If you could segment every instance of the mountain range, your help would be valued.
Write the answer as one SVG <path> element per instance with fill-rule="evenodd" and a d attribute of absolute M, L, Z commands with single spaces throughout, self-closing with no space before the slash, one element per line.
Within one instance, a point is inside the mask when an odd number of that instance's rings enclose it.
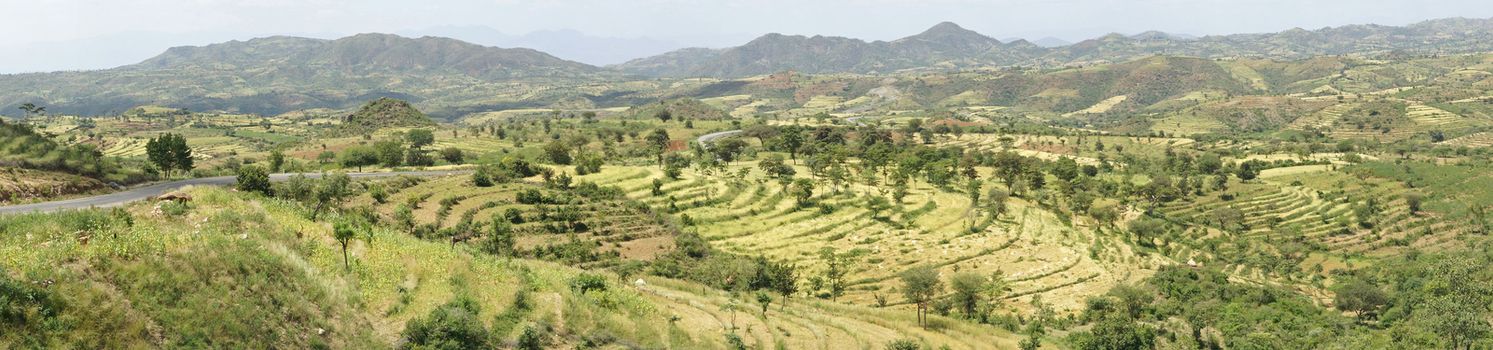
<path fill-rule="evenodd" d="M 1405 26 L 1353 25 L 1308 30 L 1297 28 L 1276 33 L 1227 35 L 1196 37 L 1152 31 L 1133 35 L 1112 34 L 1067 45 L 1054 46 L 1050 39 L 1040 45 L 1021 40 L 1003 42 L 951 23 L 941 23 L 922 33 L 893 41 L 868 41 L 839 37 L 768 34 L 741 46 L 723 49 L 686 49 L 631 61 L 612 67 L 629 73 L 669 77 L 705 76 L 710 77 L 736 77 L 766 74 L 786 70 L 808 73 L 882 73 L 910 68 L 1000 66 L 1050 66 L 1126 61 L 1153 55 L 1172 55 L 1211 58 L 1247 57 L 1292 60 L 1324 55 L 1373 54 L 1397 53 L 1432 54 L 1493 51 L 1493 19 L 1450 18 L 1426 21 Z"/>
<path fill-rule="evenodd" d="M 349 108 L 378 97 L 395 97 L 437 105 L 469 105 L 469 100 L 484 99 L 492 107 L 515 101 L 498 98 L 506 92 L 524 96 L 515 82 L 607 79 L 618 74 L 593 66 L 561 59 L 533 49 L 487 47 L 453 39 L 433 37 L 409 38 L 387 34 L 361 34 L 333 40 L 280 36 L 199 46 L 176 47 L 140 63 L 104 70 L 0 75 L 0 106 L 9 112 L 22 103 L 47 104 L 52 112 L 88 115 L 116 113 L 138 105 L 166 105 L 179 108 L 265 114 L 274 114 L 306 108 Z"/>
<path fill-rule="evenodd" d="M 563 86 L 664 77 L 746 77 L 789 71 L 808 73 L 887 73 L 906 70 L 951 70 L 1005 66 L 1054 67 L 1128 61 L 1159 55 L 1207 58 L 1254 58 L 1292 60 L 1328 55 L 1420 55 L 1493 51 L 1493 20 L 1456 18 L 1427 21 L 1406 26 L 1354 25 L 1309 30 L 1295 29 L 1274 33 L 1194 37 L 1153 31 L 1132 35 L 1114 34 L 1052 48 L 1023 40 L 1003 41 L 945 22 L 918 34 L 891 41 L 869 41 L 831 36 L 764 35 L 741 46 L 720 49 L 688 48 L 605 67 L 569 61 L 532 49 L 491 47 L 443 37 L 412 38 L 389 34 L 361 34 L 333 40 L 280 36 L 199 46 L 176 47 L 140 63 L 104 70 L 0 75 L 0 113 L 15 113 L 18 105 L 29 102 L 47 106 L 55 113 L 91 115 L 116 113 L 139 105 L 164 105 L 188 109 L 270 114 L 309 108 L 352 108 L 377 97 L 395 97 L 412 101 L 433 116 L 452 118 L 478 110 L 549 107 L 563 100 L 570 106 L 604 103 Z"/>

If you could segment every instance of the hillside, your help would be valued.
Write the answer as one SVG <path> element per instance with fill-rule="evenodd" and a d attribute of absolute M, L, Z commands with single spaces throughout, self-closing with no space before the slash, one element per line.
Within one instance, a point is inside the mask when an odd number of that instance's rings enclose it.
<path fill-rule="evenodd" d="M 729 349 L 729 333 L 760 349 L 778 344 L 795 348 L 815 346 L 875 348 L 900 337 L 961 349 L 1015 345 L 1015 335 L 988 326 L 960 324 L 939 316 L 949 326 L 936 332 L 918 328 L 901 313 L 815 301 L 797 301 L 760 313 L 731 294 L 693 283 L 649 276 L 642 282 L 536 260 L 496 257 L 469 245 L 452 246 L 437 240 L 427 240 L 376 225 L 351 240 L 345 257 L 329 222 L 353 219 L 355 210 L 320 221 L 307 220 L 308 209 L 292 202 L 211 188 L 188 189 L 194 199 L 185 205 L 146 202 L 115 211 L 97 210 L 0 218 L 3 227 L 24 229 L 29 235 L 0 235 L 0 295 L 15 302 L 0 304 L 5 315 L 21 315 L 20 322 L 0 321 L 0 347 L 64 347 L 119 348 L 123 347 L 394 348 L 422 339 L 450 339 L 468 347 L 544 347 Z M 399 191 L 401 197 L 461 187 L 459 177 Z M 513 191 L 497 191 L 468 199 L 473 203 L 513 195 Z M 422 325 L 433 327 L 438 333 L 411 332 Z M 528 216 L 543 207 L 524 209 Z M 365 194 L 355 201 L 372 202 Z M 58 260 L 72 261 L 59 269 Z"/>
<path fill-rule="evenodd" d="M 1120 62 L 1160 54 L 1212 58 L 1252 57 L 1285 60 L 1299 60 L 1325 55 L 1386 55 L 1466 53 L 1493 50 L 1493 19 L 1450 18 L 1421 22 L 1406 26 L 1354 25 L 1307 30 L 1298 28 L 1274 33 L 1221 35 L 1196 38 L 1152 31 L 1129 36 L 1112 34 L 1067 45 L 1044 47 L 1024 41 L 1004 43 L 950 23 L 941 23 L 920 34 L 889 42 L 871 42 L 841 37 L 766 35 L 741 46 L 720 50 L 718 54 L 705 55 L 694 49 L 634 60 L 614 67 L 628 73 L 672 77 L 692 76 L 737 77 L 767 74 L 785 70 L 813 73 L 881 73 L 910 68 L 935 67 L 949 68 L 1014 65 L 1051 67 L 1098 62 Z"/>
<path fill-rule="evenodd" d="M 115 113 L 140 105 L 161 105 L 194 110 L 214 110 L 271 115 L 308 108 L 347 108 L 372 98 L 390 96 L 408 99 L 440 111 L 470 105 L 473 96 L 485 96 L 484 104 L 501 103 L 504 93 L 527 82 L 590 79 L 606 72 L 588 65 L 562 60 L 535 50 L 486 47 L 451 39 L 434 37 L 408 38 L 385 34 L 362 34 L 334 40 L 287 37 L 274 37 L 229 42 L 198 47 L 176 47 L 140 63 L 106 70 L 6 75 L 0 75 L 0 106 L 12 112 L 18 104 L 29 102 L 49 106 L 54 113 L 90 115 Z"/>
<path fill-rule="evenodd" d="M 963 28 L 953 23 L 944 22 L 937 25 L 920 34 L 888 42 L 869 42 L 845 37 L 768 34 L 740 46 L 712 52 L 695 49 L 687 49 L 652 57 L 634 60 L 613 67 L 629 73 L 665 76 L 696 76 L 733 77 L 765 74 L 788 70 L 811 73 L 854 72 L 891 72 L 897 70 L 947 64 L 966 66 L 988 63 L 979 58 L 990 50 L 1009 52 L 1041 50 L 1034 45 L 1023 42 L 1004 44 L 997 40 Z M 1018 54 L 1025 58 L 1031 54 Z"/>
<path fill-rule="evenodd" d="M 434 121 L 406 101 L 390 98 L 380 98 L 368 102 L 353 113 L 343 117 L 342 121 L 333 133 L 340 135 L 357 135 L 370 134 L 380 129 L 399 127 L 431 127 L 437 125 Z"/>

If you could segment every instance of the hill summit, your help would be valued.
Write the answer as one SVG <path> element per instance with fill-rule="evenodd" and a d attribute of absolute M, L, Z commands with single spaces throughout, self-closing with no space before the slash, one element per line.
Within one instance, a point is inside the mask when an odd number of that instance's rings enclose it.
<path fill-rule="evenodd" d="M 435 122 L 408 102 L 403 100 L 385 97 L 374 100 L 365 104 L 357 111 L 342 118 L 342 125 L 337 129 L 337 133 L 345 135 L 368 134 L 383 128 L 398 127 L 417 127 L 436 126 Z"/>

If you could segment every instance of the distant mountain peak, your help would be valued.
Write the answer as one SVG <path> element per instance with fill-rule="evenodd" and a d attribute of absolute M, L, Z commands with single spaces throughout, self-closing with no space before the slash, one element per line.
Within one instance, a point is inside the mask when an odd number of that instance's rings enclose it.
<path fill-rule="evenodd" d="M 953 22 L 945 21 L 937 24 L 924 31 L 922 34 L 958 33 L 973 32 Z"/>
<path fill-rule="evenodd" d="M 999 43 L 999 41 L 974 31 L 964 28 L 953 22 L 941 22 L 931 27 L 923 32 L 903 39 L 915 39 L 941 41 L 950 41 L 954 40 L 969 41 L 984 41 L 988 42 Z"/>

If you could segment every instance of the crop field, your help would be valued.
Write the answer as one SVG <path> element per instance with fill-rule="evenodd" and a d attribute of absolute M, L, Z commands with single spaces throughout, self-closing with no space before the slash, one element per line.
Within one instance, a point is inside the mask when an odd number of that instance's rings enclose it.
<path fill-rule="evenodd" d="M 865 196 L 880 195 L 874 187 L 854 186 L 841 191 L 822 194 L 818 200 L 838 208 L 831 213 L 796 208 L 779 185 L 759 178 L 725 179 L 692 173 L 664 185 L 660 196 L 651 195 L 648 183 L 663 176 L 651 168 L 617 168 L 580 178 L 623 187 L 630 196 L 656 207 L 677 208 L 678 215 L 687 216 L 695 224 L 684 229 L 696 231 L 723 249 L 745 255 L 763 255 L 818 269 L 823 267 L 818 254 L 827 248 L 856 255 L 858 262 L 850 275 L 850 291 L 839 300 L 857 305 L 875 305 L 877 296 L 895 295 L 896 273 L 916 265 L 928 265 L 947 271 L 975 271 L 987 274 L 999 271 L 1014 282 L 1010 303 L 1020 308 L 1039 296 L 1061 310 L 1080 308 L 1082 303 L 1067 302 L 1119 283 L 1146 276 L 1144 265 L 1160 263 L 1136 256 L 1123 245 L 1087 227 L 1072 227 L 1048 212 L 1027 203 L 1014 201 L 1011 206 L 1012 216 L 993 223 L 981 221 L 982 230 L 969 232 L 970 212 L 968 199 L 924 186 L 916 186 L 906 200 L 885 217 L 873 217 L 861 204 Z M 752 168 L 752 163 L 742 163 L 731 169 Z"/>
<path fill-rule="evenodd" d="M 1228 127 L 1216 119 L 1202 115 L 1183 114 L 1179 113 L 1159 119 L 1153 120 L 1150 130 L 1163 132 L 1169 135 L 1179 135 L 1184 136 L 1212 132 L 1225 129 Z"/>
<path fill-rule="evenodd" d="M 1125 101 L 1128 96 L 1124 95 L 1117 95 L 1098 102 L 1091 106 L 1081 110 L 1062 115 L 1065 117 L 1081 114 L 1098 114 L 1107 112 L 1115 106 Z"/>

